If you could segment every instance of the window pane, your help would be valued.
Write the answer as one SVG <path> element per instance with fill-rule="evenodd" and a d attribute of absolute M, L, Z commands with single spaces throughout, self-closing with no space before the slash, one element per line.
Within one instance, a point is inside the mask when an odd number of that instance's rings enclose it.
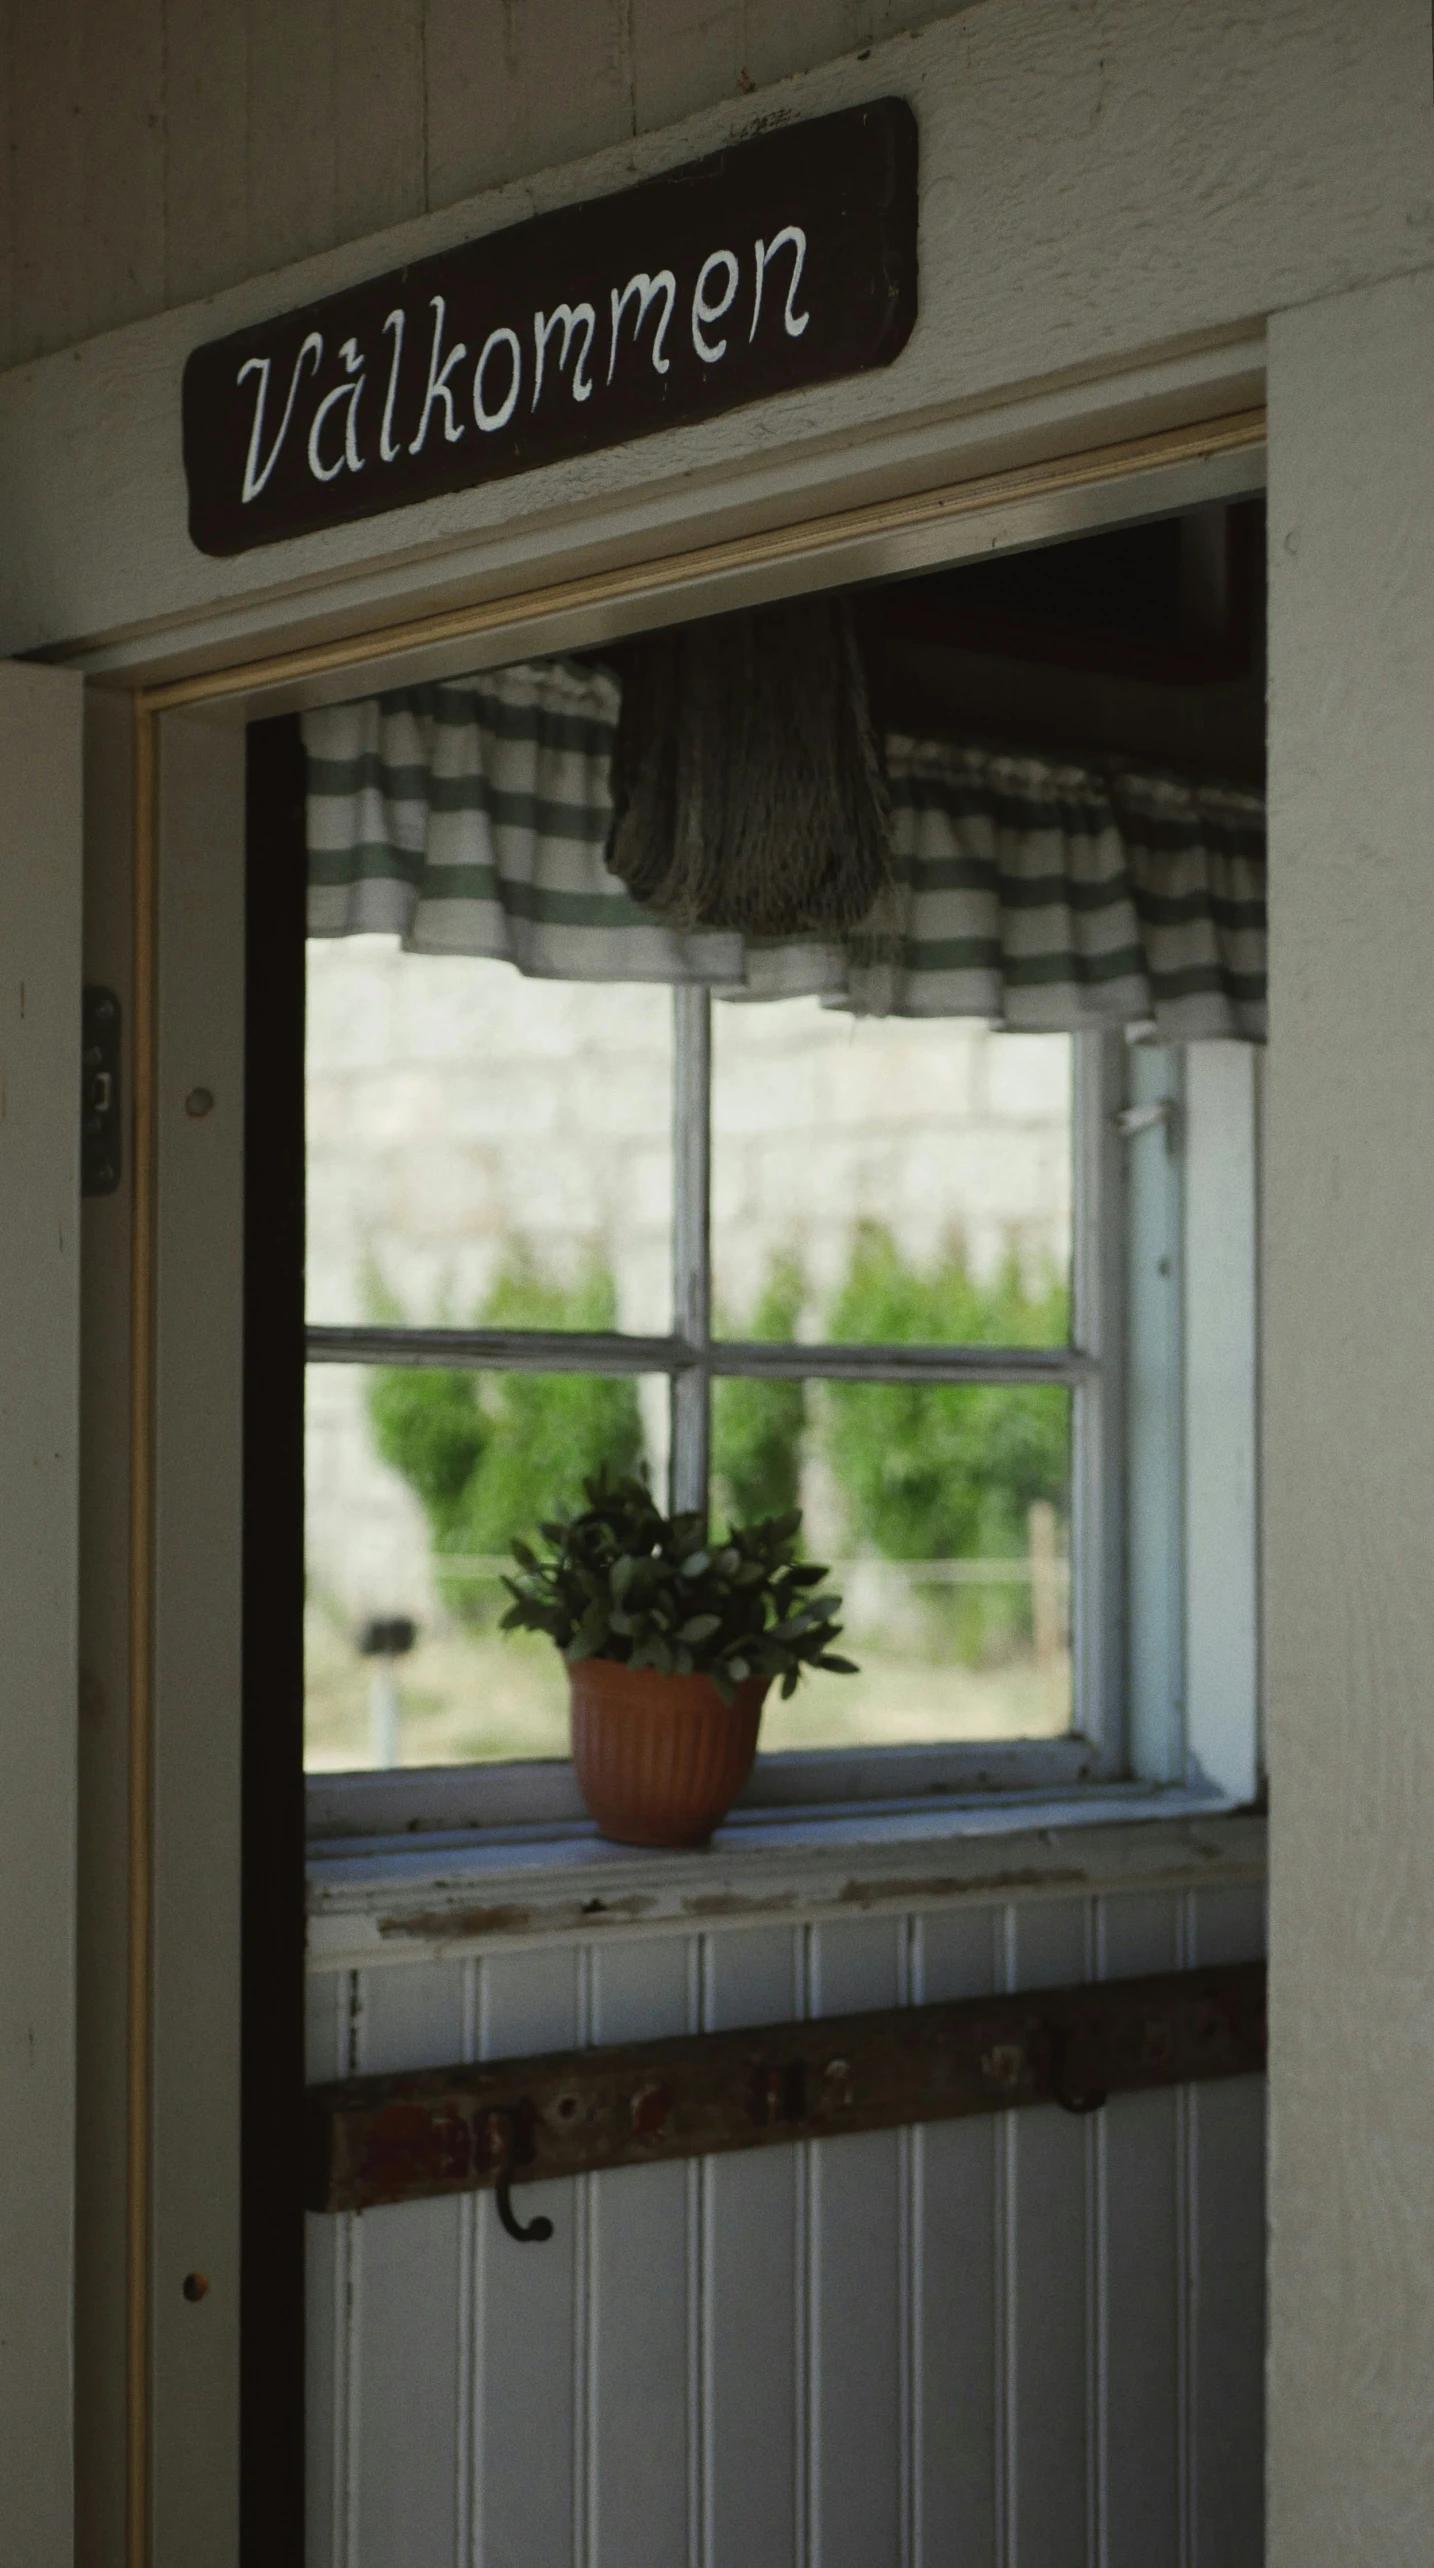
<path fill-rule="evenodd" d="M 556 1649 L 539 1635 L 499 1633 L 498 1619 L 508 1601 L 499 1583 L 513 1536 L 580 1496 L 582 1478 L 604 1461 L 622 1471 L 653 1462 L 648 1423 L 664 1420 L 667 1382 L 548 1374 L 472 1374 L 432 1370 L 312 1366 L 306 1380 L 306 1764 L 329 1770 L 386 1764 L 426 1765 L 568 1754 L 567 1675 Z M 406 1641 L 405 1624 L 412 1624 L 412 1645 L 387 1656 L 365 1656 L 363 1638 Z"/>
<path fill-rule="evenodd" d="M 1072 1726 L 1069 1626 L 1070 1392 L 1059 1386 L 917 1386 L 729 1381 L 716 1385 L 713 1444 L 713 1514 L 739 1520 L 801 1504 L 806 1551 L 833 1567 L 832 1583 L 844 1597 L 842 1653 L 858 1662 L 859 1675 L 807 1674 L 788 1703 L 769 1696 L 760 1744 L 771 1749 L 1056 1735 Z"/>
<path fill-rule="evenodd" d="M 858 1019 L 824 1008 L 814 999 L 714 1007 L 712 1232 L 716 1326 L 723 1336 L 846 1341 L 1062 1343 L 1069 1330 L 1072 1042 L 1067 1035 L 1012 1035 L 969 1022 Z"/>
<path fill-rule="evenodd" d="M 308 950 L 308 1313 L 315 1323 L 375 1321 L 621 1329 L 646 1335 L 670 1329 L 672 1000 L 667 988 L 528 981 L 505 962 L 405 954 L 391 936 L 311 941 Z"/>

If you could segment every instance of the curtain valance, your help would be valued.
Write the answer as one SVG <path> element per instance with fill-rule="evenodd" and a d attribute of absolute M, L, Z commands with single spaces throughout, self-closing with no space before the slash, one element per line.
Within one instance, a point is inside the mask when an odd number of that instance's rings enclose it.
<path fill-rule="evenodd" d="M 1083 763 L 889 734 L 884 746 L 894 820 L 895 880 L 869 918 L 846 939 L 763 942 L 720 930 L 676 931 L 639 908 L 603 862 L 611 821 L 610 762 L 621 692 L 613 674 L 554 660 L 386 694 L 304 716 L 308 772 L 309 928 L 316 937 L 395 932 L 411 951 L 503 957 L 528 976 L 579 980 L 695 982 L 734 999 L 817 994 L 829 1005 L 863 1014 L 976 1016 L 1028 1031 L 1147 1021 L 1170 1041 L 1233 1035 L 1260 1040 L 1265 1028 L 1264 808 L 1258 794 L 1140 771 L 1120 762 Z"/>

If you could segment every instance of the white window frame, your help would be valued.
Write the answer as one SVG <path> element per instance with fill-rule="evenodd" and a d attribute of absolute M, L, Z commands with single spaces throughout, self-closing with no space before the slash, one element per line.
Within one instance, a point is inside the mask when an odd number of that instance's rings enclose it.
<path fill-rule="evenodd" d="M 1193 1787 L 1242 1804 L 1258 1797 L 1257 1138 L 1260 1062 L 1254 1047 L 1229 1041 L 1171 1048 L 1091 1031 L 1074 1036 L 1072 1342 L 1068 1351 L 756 1344 L 712 1339 L 709 1244 L 711 1001 L 705 991 L 675 991 L 673 1329 L 667 1339 L 608 1333 L 325 1326 L 308 1330 L 309 1361 L 668 1374 L 671 1401 L 670 1504 L 705 1503 L 711 1382 L 721 1377 L 932 1381 L 1055 1380 L 1072 1388 L 1072 1733 L 1056 1739 L 784 1750 L 760 1755 L 741 1805 L 750 1812 L 839 1803 L 881 1805 L 996 1792 L 1037 1797 L 1110 1785 Z M 320 1837 L 520 1825 L 565 1826 L 585 1816 L 568 1761 L 537 1759 L 439 1769 L 393 1769 L 309 1777 L 310 1831 Z"/>
<path fill-rule="evenodd" d="M 1127 1717 L 1129 1772 L 1151 1782 L 1202 1787 L 1244 1805 L 1262 1789 L 1258 1403 L 1259 1215 L 1263 1054 L 1251 1044 L 1215 1040 L 1174 1049 L 1140 1043 L 1129 1048 L 1125 1184 Z"/>
<path fill-rule="evenodd" d="M 1122 1165 L 1119 1129 L 1126 1050 L 1120 1034 L 1082 1033 L 1072 1039 L 1072 1341 L 1067 1349 L 752 1343 L 714 1339 L 711 1322 L 711 995 L 699 988 L 674 991 L 672 1330 L 670 1336 L 407 1326 L 311 1326 L 306 1333 L 309 1362 L 668 1376 L 670 1399 L 669 1503 L 678 1508 L 706 1505 L 712 1383 L 726 1377 L 875 1381 L 1058 1383 L 1072 1392 L 1072 1733 L 1053 1739 L 789 1750 L 760 1755 L 743 1801 L 749 1807 L 895 1801 L 1000 1789 L 1044 1793 L 1117 1778 L 1129 1769 L 1125 1718 Z M 323 1835 L 340 1826 L 446 1826 L 577 1819 L 583 1811 L 567 1761 L 532 1760 L 440 1770 L 398 1769 L 309 1780 L 311 1823 Z"/>

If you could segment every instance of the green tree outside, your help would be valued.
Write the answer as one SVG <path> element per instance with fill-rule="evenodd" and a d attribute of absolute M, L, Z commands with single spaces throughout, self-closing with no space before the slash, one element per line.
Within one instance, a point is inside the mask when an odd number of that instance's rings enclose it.
<path fill-rule="evenodd" d="M 715 1506 L 731 1525 L 784 1514 L 800 1504 L 800 1481 L 807 1420 L 807 1390 L 803 1383 L 724 1378 L 713 1385 L 711 1478 Z M 744 1325 L 728 1333 L 769 1344 L 794 1339 L 806 1293 L 800 1259 L 787 1251 L 773 1258 L 758 1302 Z"/>
<path fill-rule="evenodd" d="M 369 1389 L 370 1411 L 378 1453 L 406 1480 L 425 1508 L 440 1569 L 444 1556 L 499 1555 L 543 1519 L 580 1502 L 584 1480 L 605 1462 L 618 1475 L 641 1470 L 643 1437 L 636 1385 L 631 1378 L 588 1375 L 448 1372 L 392 1368 L 377 1372 Z M 475 1318 L 479 1326 L 610 1331 L 616 1320 L 616 1290 L 607 1263 L 594 1255 L 570 1284 L 543 1279 L 525 1247 L 512 1248 Z M 485 1618 L 496 1597 L 457 1572 L 439 1581 L 447 1603 L 467 1618 Z"/>
<path fill-rule="evenodd" d="M 1027 1552 L 1029 1509 L 1038 1499 L 1068 1513 L 1070 1402 L 1065 1388 L 1041 1385 L 827 1385 L 822 1386 L 822 1440 L 843 1496 L 856 1545 L 894 1560 L 1019 1559 Z M 830 1321 L 832 1337 L 863 1342 L 1061 1346 L 1069 1336 L 1069 1293 L 1054 1275 L 1030 1289 L 1014 1257 L 988 1285 L 972 1279 L 961 1255 L 950 1252 L 925 1269 L 907 1261 L 884 1226 L 860 1228 Z M 975 1661 L 1029 1637 L 1031 1608 L 1026 1589 L 1014 1584 L 928 1594 L 928 1613 L 963 1658 Z"/>
<path fill-rule="evenodd" d="M 813 1452 L 831 1469 L 847 1515 L 849 1547 L 901 1562 L 1024 1557 L 1031 1504 L 1045 1500 L 1063 1519 L 1068 1511 L 1070 1395 L 1060 1386 L 823 1384 L 724 1380 L 714 1385 L 712 1479 L 714 1507 L 729 1523 L 749 1522 L 799 1505 L 804 1461 Z M 617 1474 L 642 1468 L 643 1437 L 636 1385 L 630 1378 L 392 1370 L 375 1374 L 368 1397 L 378 1451 L 413 1487 L 428 1517 L 446 1601 L 468 1619 L 485 1619 L 493 1598 L 460 1574 L 442 1577 L 443 1557 L 496 1556 L 545 1518 L 578 1502 L 584 1480 L 604 1462 Z M 865 1223 L 855 1232 L 844 1278 L 825 1320 L 837 1341 L 1060 1346 L 1069 1336 L 1069 1293 L 1054 1273 L 1031 1285 L 1013 1258 L 990 1283 L 977 1283 L 954 1248 L 925 1266 L 906 1258 L 886 1226 Z M 616 1325 L 616 1292 L 610 1268 L 596 1252 L 570 1283 L 546 1279 L 521 1243 L 511 1250 L 477 1316 L 481 1324 L 515 1328 L 606 1330 Z M 933 1640 L 971 1661 L 1029 1636 L 1030 1597 L 1017 1585 L 929 1593 Z M 795 1338 L 807 1289 L 799 1258 L 790 1251 L 774 1256 L 755 1307 L 731 1332 L 768 1343 Z"/>
<path fill-rule="evenodd" d="M 831 1384 L 825 1387 L 827 1443 L 860 1539 L 891 1559 L 1016 1557 L 1026 1549 L 1028 1507 L 1039 1498 L 1065 1512 L 1068 1474 L 1068 1393 L 1047 1385 L 936 1386 Z M 1030 1291 L 1014 1258 L 989 1285 L 975 1282 L 960 1256 L 949 1252 L 925 1271 L 904 1259 L 888 1229 L 868 1223 L 856 1233 L 847 1274 L 829 1318 L 833 1338 L 864 1343 L 1059 1346 L 1068 1339 L 1068 1294 L 1054 1277 Z"/>

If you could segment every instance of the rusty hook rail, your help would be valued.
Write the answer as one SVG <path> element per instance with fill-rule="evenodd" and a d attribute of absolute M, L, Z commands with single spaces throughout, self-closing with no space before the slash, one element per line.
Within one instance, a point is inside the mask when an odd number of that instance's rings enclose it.
<path fill-rule="evenodd" d="M 1250 1962 L 1070 1988 L 1027 1992 L 350 2080 L 309 2091 L 307 2202 L 317 2212 L 353 2211 L 491 2187 L 507 2234 L 526 2241 L 553 2234 L 545 2215 L 524 2227 L 511 2210 L 512 2182 L 530 2181 L 1049 2104 L 1088 2114 L 1120 2094 L 1263 2071 L 1266 2051 L 1264 1963 Z"/>

